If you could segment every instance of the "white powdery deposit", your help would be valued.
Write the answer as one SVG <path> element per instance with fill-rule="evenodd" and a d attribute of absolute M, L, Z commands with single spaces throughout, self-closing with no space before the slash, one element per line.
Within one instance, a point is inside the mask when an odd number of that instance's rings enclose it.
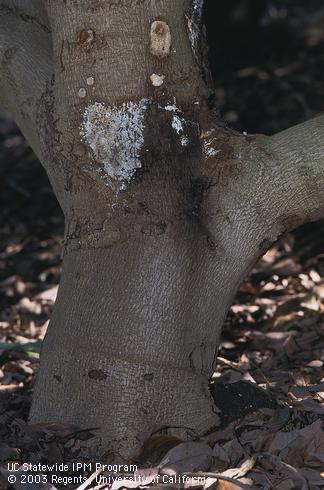
<path fill-rule="evenodd" d="M 184 125 L 186 121 L 175 113 L 179 113 L 181 112 L 174 103 L 173 105 L 168 105 L 164 107 L 164 111 L 165 110 L 174 114 L 172 118 L 172 122 L 171 123 L 172 127 L 180 137 L 180 143 L 182 146 L 186 146 L 190 143 L 188 139 L 185 135 Z"/>
<path fill-rule="evenodd" d="M 182 122 L 180 118 L 176 115 L 174 115 L 172 119 L 172 128 L 178 133 L 176 134 L 180 134 L 184 132 Z"/>
<path fill-rule="evenodd" d="M 215 148 L 215 144 L 217 143 L 216 138 L 213 134 L 214 134 L 214 129 L 207 131 L 206 132 L 202 132 L 201 137 L 202 144 L 204 155 L 205 153 L 206 158 L 214 157 L 215 156 L 221 151 Z"/>
<path fill-rule="evenodd" d="M 143 99 L 138 102 L 128 102 L 119 107 L 107 107 L 102 103 L 97 102 L 86 107 L 84 112 L 83 119 L 80 130 L 81 138 L 90 148 L 97 162 L 101 164 L 104 171 L 113 180 L 130 182 L 137 169 L 141 167 L 140 152 L 142 146 L 144 142 L 144 116 L 147 105 L 147 99 Z"/>
<path fill-rule="evenodd" d="M 203 149 L 204 153 L 207 158 L 215 156 L 221 151 L 219 150 L 217 150 L 211 146 L 211 142 L 207 141 L 203 141 Z"/>

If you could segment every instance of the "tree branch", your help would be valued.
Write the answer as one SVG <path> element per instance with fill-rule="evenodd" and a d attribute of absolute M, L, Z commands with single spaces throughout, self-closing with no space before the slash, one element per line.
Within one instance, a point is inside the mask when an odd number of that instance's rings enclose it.
<path fill-rule="evenodd" d="M 0 103 L 1 107 L 12 115 L 28 140 L 36 153 L 40 157 L 40 145 L 37 120 L 38 107 L 47 85 L 52 77 L 52 52 L 50 30 L 46 13 L 40 0 L 32 0 L 28 2 L 21 0 L 8 0 L 0 3 L 0 82 L 1 88 Z"/>
<path fill-rule="evenodd" d="M 273 163 L 269 169 L 270 193 L 271 205 L 269 211 L 275 223 L 282 225 L 283 231 L 288 230 L 308 221 L 313 221 L 324 217 L 324 116 L 320 116 L 302 124 L 295 126 L 268 138 L 265 148 L 269 153 Z"/>
<path fill-rule="evenodd" d="M 202 147 L 204 151 L 209 185 L 205 192 L 205 202 L 201 205 L 200 214 L 201 227 L 208 236 L 208 241 L 218 253 L 220 257 L 226 257 L 225 273 L 227 277 L 235 278 L 235 285 L 239 284 L 262 254 L 284 233 L 306 222 L 324 218 L 324 115 L 272 136 L 256 135 L 243 135 L 219 126 L 204 128 L 202 135 Z M 230 299 L 237 289 L 231 286 L 231 290 L 224 294 Z"/>

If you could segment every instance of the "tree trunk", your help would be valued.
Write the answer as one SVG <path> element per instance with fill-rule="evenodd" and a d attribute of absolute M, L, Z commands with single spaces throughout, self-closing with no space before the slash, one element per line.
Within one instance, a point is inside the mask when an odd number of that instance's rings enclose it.
<path fill-rule="evenodd" d="M 209 106 L 210 91 L 199 24 L 202 2 L 185 0 L 146 1 L 142 0 L 47 0 L 45 12 L 38 1 L 32 2 L 27 13 L 21 14 L 22 2 L 17 0 L 0 5 L 0 13 L 7 28 L 0 39 L 3 72 L 1 80 L 5 88 L 4 103 L 12 111 L 46 168 L 65 215 L 66 225 L 62 278 L 58 297 L 41 353 L 41 366 L 36 385 L 31 415 L 31 421 L 69 422 L 85 428 L 97 428 L 97 437 L 89 442 L 93 457 L 109 453 L 126 458 L 134 456 L 149 435 L 162 429 L 177 432 L 188 438 L 200 437 L 217 425 L 218 419 L 208 384 L 212 371 L 221 326 L 238 286 L 255 262 L 284 231 L 323 215 L 323 122 L 320 118 L 272 137 L 240 135 L 224 127 L 214 116 Z M 26 58 L 42 64 L 36 81 L 26 68 Z M 13 38 L 11 24 L 20 26 Z M 22 101 L 18 107 L 14 102 L 15 97 Z"/>

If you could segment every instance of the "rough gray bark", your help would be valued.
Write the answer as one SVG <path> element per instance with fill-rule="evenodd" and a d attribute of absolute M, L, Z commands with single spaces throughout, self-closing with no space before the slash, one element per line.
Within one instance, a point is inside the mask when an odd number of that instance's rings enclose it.
<path fill-rule="evenodd" d="M 91 441 L 91 451 L 97 455 L 109 451 L 124 457 L 133 456 L 149 435 L 164 428 L 190 438 L 203 435 L 218 423 L 215 408 L 208 387 L 221 326 L 239 284 L 257 260 L 281 233 L 300 224 L 323 216 L 324 180 L 323 161 L 324 121 L 321 117 L 271 137 L 242 135 L 225 128 L 208 109 L 208 74 L 201 54 L 198 19 L 202 2 L 183 0 L 50 0 L 46 1 L 1 0 L 0 5 L 0 47 L 2 104 L 12 113 L 46 168 L 65 215 L 66 227 L 62 278 L 57 301 L 42 351 L 41 364 L 31 414 L 31 420 L 70 422 L 83 427 L 98 427 L 98 437 Z"/>

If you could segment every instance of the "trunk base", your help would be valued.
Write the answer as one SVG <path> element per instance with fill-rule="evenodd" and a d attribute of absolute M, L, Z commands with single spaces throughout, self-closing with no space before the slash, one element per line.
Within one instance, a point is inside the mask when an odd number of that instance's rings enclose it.
<path fill-rule="evenodd" d="M 153 433 L 161 429 L 173 429 L 189 440 L 201 436 L 218 423 L 218 419 L 208 385 L 208 379 L 189 370 L 130 363 L 126 360 L 112 359 L 96 353 L 95 359 L 88 351 L 60 345 L 59 349 L 53 349 L 48 338 L 42 353 L 42 368 L 38 377 L 30 417 L 31 422 L 44 422 L 73 424 L 83 429 L 95 429 L 96 438 L 88 441 L 83 449 L 91 459 L 113 457 L 119 460 L 129 460 L 138 454 L 145 440 Z"/>
<path fill-rule="evenodd" d="M 145 440 L 153 433 L 166 428 L 183 429 L 189 439 L 201 436 L 217 424 L 218 419 L 209 386 L 218 332 L 216 319 L 224 312 L 217 306 L 222 300 L 220 293 L 215 300 L 215 274 L 210 266 L 212 259 L 193 241 L 182 238 L 175 239 L 165 235 L 155 237 L 140 234 L 131 241 L 120 242 L 104 248 L 84 249 L 81 241 L 81 249 L 65 254 L 59 293 L 41 354 L 41 366 L 36 384 L 30 418 L 34 422 L 53 422 L 73 424 L 83 429 L 98 428 L 96 443 L 90 440 L 91 455 L 97 458 L 109 453 L 128 459 L 136 456 Z"/>

